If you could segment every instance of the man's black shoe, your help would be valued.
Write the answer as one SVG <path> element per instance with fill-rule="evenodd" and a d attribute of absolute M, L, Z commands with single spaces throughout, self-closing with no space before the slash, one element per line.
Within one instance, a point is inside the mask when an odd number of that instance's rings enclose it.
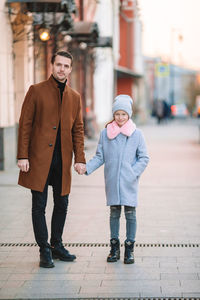
<path fill-rule="evenodd" d="M 49 248 L 42 248 L 44 249 L 40 249 L 40 267 L 47 268 L 52 268 L 54 267 L 54 263 L 52 257 L 51 249 Z"/>
<path fill-rule="evenodd" d="M 51 247 L 52 253 L 53 258 L 58 259 L 60 259 L 62 261 L 74 261 L 76 258 L 76 256 L 69 253 L 70 252 L 66 249 L 64 247 L 62 244 L 58 244 L 60 245 L 57 245 L 53 247 L 53 246 Z"/>

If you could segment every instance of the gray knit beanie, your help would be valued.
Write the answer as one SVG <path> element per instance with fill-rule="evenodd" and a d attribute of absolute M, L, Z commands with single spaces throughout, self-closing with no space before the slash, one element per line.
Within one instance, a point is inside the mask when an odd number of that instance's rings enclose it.
<path fill-rule="evenodd" d="M 112 110 L 113 116 L 115 112 L 119 110 L 125 111 L 129 116 L 130 119 L 132 115 L 132 106 L 133 102 L 132 98 L 128 95 L 125 95 L 121 94 L 123 95 L 119 95 L 115 98 L 112 108 Z"/>

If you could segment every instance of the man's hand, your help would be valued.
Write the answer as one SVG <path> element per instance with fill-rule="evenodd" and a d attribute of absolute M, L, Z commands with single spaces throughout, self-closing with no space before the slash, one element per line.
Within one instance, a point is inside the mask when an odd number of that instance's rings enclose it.
<path fill-rule="evenodd" d="M 86 165 L 82 163 L 75 163 L 74 166 L 75 171 L 77 171 L 79 175 L 83 175 L 86 171 Z"/>
<path fill-rule="evenodd" d="M 29 170 L 29 160 L 27 159 L 19 159 L 18 162 L 18 164 L 17 164 L 19 168 L 22 172 L 28 172 Z"/>

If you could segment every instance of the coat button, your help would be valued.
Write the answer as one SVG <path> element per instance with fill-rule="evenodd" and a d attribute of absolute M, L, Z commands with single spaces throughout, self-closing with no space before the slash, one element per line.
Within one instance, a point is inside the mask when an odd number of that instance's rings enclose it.
<path fill-rule="evenodd" d="M 53 129 L 56 130 L 56 126 L 54 126 Z"/>
<path fill-rule="evenodd" d="M 50 143 L 49 146 L 50 147 L 52 147 L 54 145 Z"/>

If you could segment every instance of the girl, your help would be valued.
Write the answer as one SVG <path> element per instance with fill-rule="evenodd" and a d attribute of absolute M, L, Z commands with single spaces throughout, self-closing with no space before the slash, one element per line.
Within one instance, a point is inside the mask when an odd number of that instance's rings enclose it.
<path fill-rule="evenodd" d="M 130 96 L 126 95 L 120 95 L 115 98 L 112 109 L 114 120 L 107 125 L 105 129 L 101 131 L 100 138 L 97 148 L 96 154 L 86 165 L 86 174 L 88 175 L 105 163 L 104 173 L 107 204 L 110 208 L 110 244 L 111 248 L 110 253 L 107 258 L 107 262 L 116 262 L 120 257 L 119 224 L 121 212 L 121 207 L 124 206 L 126 221 L 126 239 L 124 243 L 125 247 L 124 260 L 125 265 L 134 263 L 133 251 L 134 247 L 136 231 L 136 214 L 138 187 L 139 178 L 146 167 L 149 160 L 144 139 L 141 132 L 131 120 L 132 112 L 132 104 L 133 102 Z"/>

